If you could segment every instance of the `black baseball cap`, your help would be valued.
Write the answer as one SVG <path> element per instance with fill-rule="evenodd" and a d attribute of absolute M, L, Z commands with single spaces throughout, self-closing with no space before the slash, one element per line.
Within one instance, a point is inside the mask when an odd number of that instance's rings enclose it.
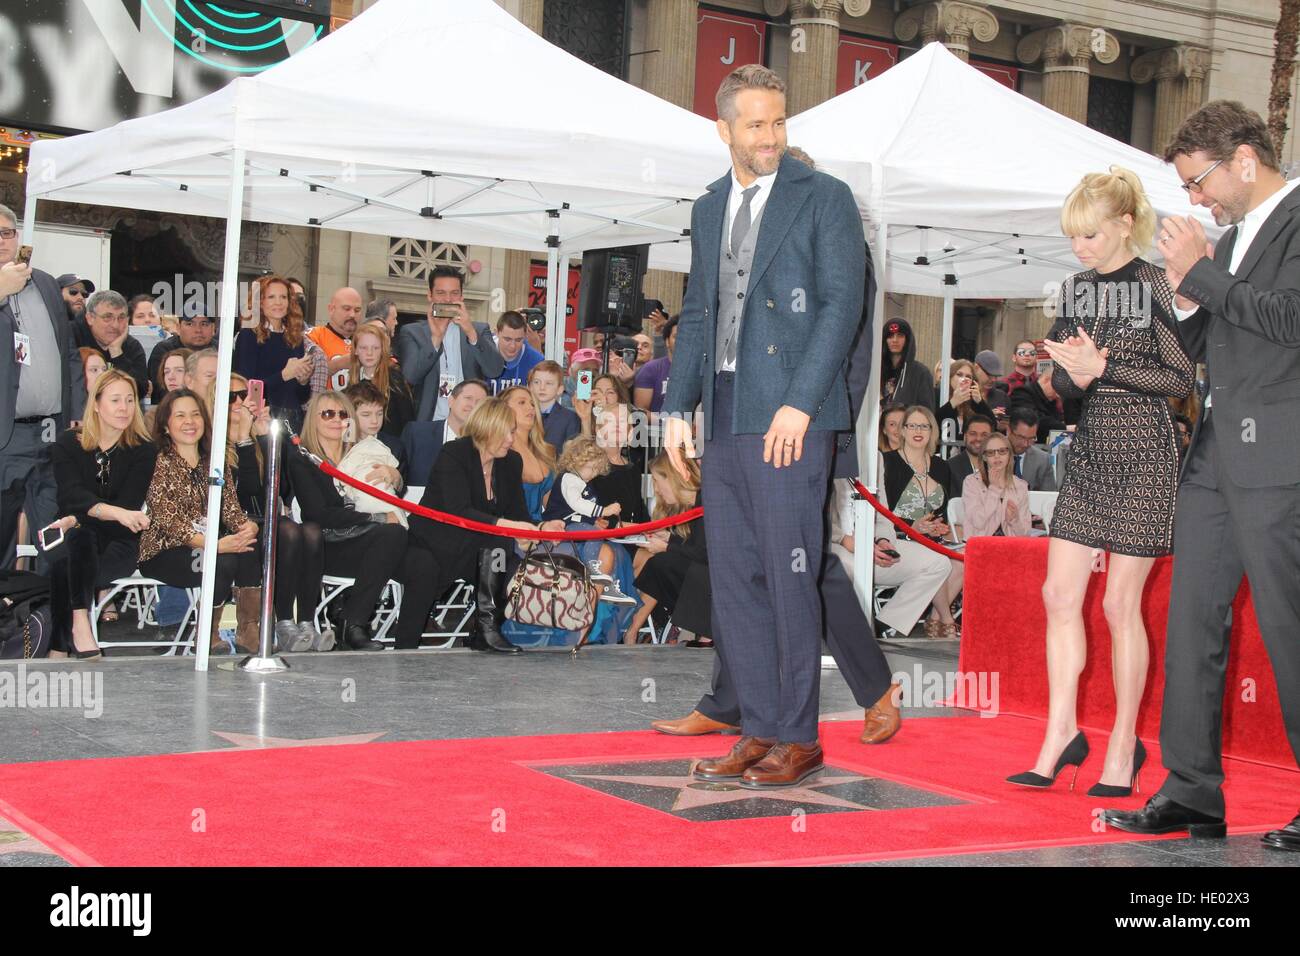
<path fill-rule="evenodd" d="M 57 280 L 60 290 L 79 283 L 85 287 L 87 294 L 95 293 L 95 285 L 91 280 L 82 278 L 73 273 L 60 275 Z"/>

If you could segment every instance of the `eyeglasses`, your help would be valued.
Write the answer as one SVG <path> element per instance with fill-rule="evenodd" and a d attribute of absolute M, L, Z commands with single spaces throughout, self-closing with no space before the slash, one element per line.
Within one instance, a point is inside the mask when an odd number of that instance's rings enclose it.
<path fill-rule="evenodd" d="M 1000 457 L 1009 456 L 1011 452 L 1007 449 L 994 449 L 983 453 L 983 458 Z"/>
<path fill-rule="evenodd" d="M 1212 164 L 1200 174 L 1190 181 L 1180 184 L 1183 189 L 1190 194 L 1199 194 L 1202 188 L 1201 184 L 1206 177 L 1215 169 L 1225 161 L 1219 160 Z"/>
<path fill-rule="evenodd" d="M 243 389 L 239 390 L 231 390 L 229 393 L 229 402 L 232 406 L 238 402 L 242 402 L 247 399 L 249 393 L 247 389 Z"/>
<path fill-rule="evenodd" d="M 932 426 L 928 423 L 907 423 L 902 426 L 904 429 L 916 431 L 930 431 Z"/>
<path fill-rule="evenodd" d="M 350 416 L 347 410 L 328 408 L 320 410 L 319 415 L 322 420 L 330 421 L 337 418 L 342 421 L 348 420 Z"/>
<path fill-rule="evenodd" d="M 0 228 L 0 239 L 7 240 L 11 240 L 17 237 L 19 231 L 15 228 Z"/>
<path fill-rule="evenodd" d="M 102 488 L 111 478 L 111 457 L 107 452 L 100 450 L 95 453 L 94 457 L 94 461 L 97 468 L 97 482 Z"/>

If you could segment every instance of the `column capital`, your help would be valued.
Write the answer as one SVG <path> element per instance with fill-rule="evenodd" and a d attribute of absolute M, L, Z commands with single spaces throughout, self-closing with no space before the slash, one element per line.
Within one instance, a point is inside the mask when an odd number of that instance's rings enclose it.
<path fill-rule="evenodd" d="M 766 14 L 770 17 L 779 17 L 789 12 L 792 20 L 807 19 L 833 20 L 837 25 L 841 12 L 853 17 L 865 16 L 871 6 L 871 0 L 764 0 L 763 6 Z"/>
<path fill-rule="evenodd" d="M 909 42 L 919 35 L 924 44 L 937 40 L 952 48 L 968 52 L 969 42 L 972 37 L 981 42 L 991 42 L 999 33 L 999 23 L 995 15 L 985 7 L 956 0 L 935 0 L 912 6 L 901 12 L 895 20 L 894 33 L 900 41 Z"/>
<path fill-rule="evenodd" d="M 1185 45 L 1149 51 L 1136 58 L 1129 69 L 1132 82 L 1143 84 L 1156 80 L 1163 80 L 1180 78 L 1203 79 L 1208 71 L 1211 63 L 1211 51 L 1205 48 Z"/>
<path fill-rule="evenodd" d="M 1092 60 L 1107 64 L 1116 61 L 1120 51 L 1120 44 L 1115 36 L 1102 28 L 1067 23 L 1032 32 L 1022 37 L 1017 46 L 1017 58 L 1021 63 L 1030 64 L 1042 60 L 1045 72 L 1063 69 L 1080 69 L 1087 71 Z"/>

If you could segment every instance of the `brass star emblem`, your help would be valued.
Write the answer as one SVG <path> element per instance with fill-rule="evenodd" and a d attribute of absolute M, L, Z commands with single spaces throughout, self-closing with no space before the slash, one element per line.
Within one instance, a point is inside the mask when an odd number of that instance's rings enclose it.
<path fill-rule="evenodd" d="M 813 805 L 852 810 L 874 810 L 879 808 L 820 792 L 819 788 L 864 781 L 862 776 L 823 776 L 798 786 L 768 790 L 755 790 L 742 788 L 736 783 L 725 781 L 702 781 L 689 774 L 682 775 L 629 775 L 603 774 L 573 774 L 570 779 L 583 779 L 678 790 L 671 812 L 754 799 Z"/>

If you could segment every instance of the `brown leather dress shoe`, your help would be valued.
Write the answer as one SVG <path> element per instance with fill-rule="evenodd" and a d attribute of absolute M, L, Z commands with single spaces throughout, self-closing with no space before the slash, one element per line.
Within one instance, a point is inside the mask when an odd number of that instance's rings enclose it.
<path fill-rule="evenodd" d="M 689 716 L 680 719 L 652 721 L 651 728 L 656 731 L 667 735 L 688 736 L 703 735 L 716 733 L 727 734 L 739 734 L 739 727 L 721 722 L 708 717 L 694 709 Z"/>
<path fill-rule="evenodd" d="M 878 744 L 887 741 L 899 730 L 901 723 L 901 713 L 894 699 L 901 689 L 900 685 L 894 683 L 881 698 L 866 712 L 863 732 L 859 741 L 864 744 Z"/>
<path fill-rule="evenodd" d="M 793 743 L 777 743 L 764 758 L 751 766 L 744 773 L 740 781 L 740 786 L 751 789 L 762 789 L 795 786 L 824 767 L 823 753 L 819 743 L 804 745 Z"/>
<path fill-rule="evenodd" d="M 749 736 L 742 736 L 733 747 L 729 754 L 716 758 L 708 758 L 698 761 L 694 769 L 694 774 L 697 778 L 705 780 L 720 780 L 737 779 L 753 765 L 761 761 L 777 742 L 772 739 L 766 739 Z"/>

